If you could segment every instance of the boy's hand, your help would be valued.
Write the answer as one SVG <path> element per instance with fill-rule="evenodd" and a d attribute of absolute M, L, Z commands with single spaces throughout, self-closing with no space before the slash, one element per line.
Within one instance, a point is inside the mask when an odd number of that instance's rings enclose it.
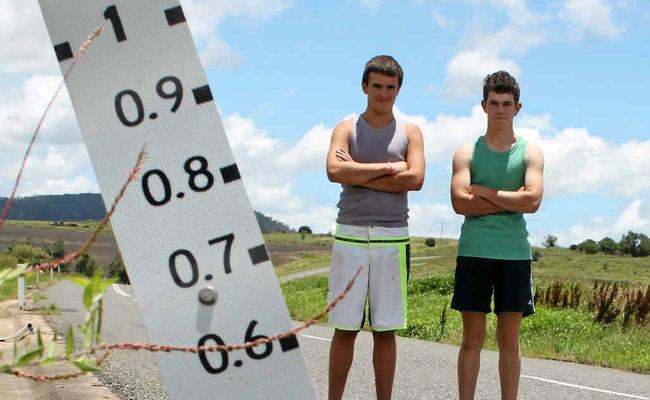
<path fill-rule="evenodd" d="M 343 162 L 354 161 L 347 151 L 343 149 L 337 149 L 336 152 L 336 156 L 338 160 Z"/>

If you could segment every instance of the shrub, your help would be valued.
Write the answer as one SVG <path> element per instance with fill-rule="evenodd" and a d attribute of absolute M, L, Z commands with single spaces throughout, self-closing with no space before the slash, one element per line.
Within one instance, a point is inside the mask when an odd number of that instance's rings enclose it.
<path fill-rule="evenodd" d="M 305 233 L 312 234 L 312 231 L 310 227 L 308 226 L 300 226 L 298 230 L 299 233 Z"/>
<path fill-rule="evenodd" d="M 112 260 L 108 266 L 108 273 L 109 277 L 114 277 L 118 278 L 118 283 L 131 284 L 125 267 L 121 257 L 117 256 Z"/>
<path fill-rule="evenodd" d="M 10 255 L 16 257 L 19 263 L 26 263 L 30 265 L 38 264 L 42 262 L 51 260 L 50 255 L 46 251 L 41 248 L 32 246 L 31 244 L 25 244 L 21 245 L 16 245 L 11 248 Z"/>
<path fill-rule="evenodd" d="M 87 253 L 83 253 L 76 263 L 74 267 L 74 272 L 90 277 L 92 277 L 97 269 L 98 265 L 96 261 Z"/>
<path fill-rule="evenodd" d="M 553 235 L 547 235 L 545 238 L 543 245 L 547 248 L 556 247 L 557 243 L 558 237 Z"/>
<path fill-rule="evenodd" d="M 427 247 L 435 247 L 436 243 L 436 241 L 435 239 L 431 237 L 427 237 L 424 242 Z"/>
<path fill-rule="evenodd" d="M 602 239 L 602 240 L 598 242 L 599 250 L 604 253 L 610 255 L 615 254 L 619 251 L 619 247 L 617 243 L 612 239 L 608 237 Z"/>
<path fill-rule="evenodd" d="M 534 250 L 532 254 L 532 261 L 540 261 L 538 260 L 542 257 L 542 253 L 538 250 Z"/>
<path fill-rule="evenodd" d="M 592 300 L 592 308 L 596 311 L 595 321 L 599 323 L 608 324 L 614 321 L 621 312 L 616 303 L 618 296 L 619 288 L 618 284 L 603 283 L 599 284 L 597 281 L 594 285 Z"/>
<path fill-rule="evenodd" d="M 598 245 L 595 241 L 591 239 L 587 239 L 578 245 L 577 248 L 578 251 L 581 252 L 588 254 L 596 254 L 600 250 Z"/>

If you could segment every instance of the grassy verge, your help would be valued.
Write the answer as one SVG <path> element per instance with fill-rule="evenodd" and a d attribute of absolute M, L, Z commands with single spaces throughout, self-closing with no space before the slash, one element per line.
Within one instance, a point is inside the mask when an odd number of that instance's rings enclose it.
<path fill-rule="evenodd" d="M 94 220 L 74 221 L 65 221 L 65 225 L 61 226 L 54 226 L 52 221 L 43 221 L 21 220 L 6 220 L 4 224 L 7 226 L 14 227 L 36 229 L 61 230 L 72 231 L 86 231 L 90 232 L 97 229 L 101 221 Z M 111 226 L 109 222 L 106 227 L 102 231 L 107 232 L 111 231 Z"/>
<path fill-rule="evenodd" d="M 6 282 L 0 286 L 0 302 L 13 299 L 17 299 L 18 293 L 18 288 L 17 279 Z M 56 275 L 56 271 L 54 274 L 54 278 L 50 281 L 49 272 L 46 272 L 41 274 L 39 279 L 41 288 L 45 287 L 62 279 Z M 25 278 L 25 287 L 29 286 L 36 287 L 36 273 L 28 273 Z M 30 290 L 26 290 L 26 294 L 27 296 Z"/>
<path fill-rule="evenodd" d="M 290 275 L 322 268 L 329 267 L 331 260 L 331 253 L 325 254 L 308 254 L 301 258 L 293 262 L 276 267 L 276 275 L 280 278 Z"/>
<path fill-rule="evenodd" d="M 620 324 L 600 325 L 593 322 L 593 316 L 585 310 L 560 310 L 538 307 L 535 315 L 523 320 L 521 332 L 521 349 L 523 356 L 571 361 L 650 374 L 650 327 L 633 327 L 623 332 Z M 451 300 L 453 277 L 448 274 L 413 279 L 409 285 L 409 324 L 407 329 L 398 332 L 398 335 L 458 345 L 462 337 L 460 313 L 447 309 L 445 322 L 441 324 L 441 314 Z M 304 320 L 314 315 L 326 306 L 327 284 L 327 276 L 317 276 L 283 284 L 282 289 L 293 319 Z M 493 313 L 488 315 L 488 333 L 485 345 L 486 349 L 496 350 L 495 330 L 496 319 Z"/>
<path fill-rule="evenodd" d="M 263 236 L 266 243 L 271 244 L 281 244 L 304 245 L 310 245 L 327 246 L 332 244 L 334 236 L 325 234 L 307 234 L 303 235 L 299 233 L 264 233 Z"/>

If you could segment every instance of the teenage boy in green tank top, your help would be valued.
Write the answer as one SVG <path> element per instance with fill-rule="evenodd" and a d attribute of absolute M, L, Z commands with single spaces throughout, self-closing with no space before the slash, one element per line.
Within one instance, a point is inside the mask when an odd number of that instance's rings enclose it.
<path fill-rule="evenodd" d="M 396 60 L 389 56 L 376 56 L 367 62 L 362 79 L 362 89 L 367 98 L 367 107 L 359 117 L 342 121 L 334 129 L 327 158 L 327 174 L 330 181 L 340 183 L 343 187 L 332 254 L 328 294 L 329 300 L 343 291 L 346 284 L 361 265 L 364 269 L 348 294 L 330 314 L 329 321 L 335 328 L 330 349 L 329 364 L 329 400 L 338 400 L 342 398 L 349 370 L 352 364 L 355 340 L 358 332 L 364 325 L 366 300 L 369 305 L 369 320 L 373 336 L 373 362 L 377 400 L 391 399 L 396 362 L 396 346 L 394 330 L 406 328 L 406 281 L 408 273 L 409 246 L 406 191 L 420 190 L 423 184 L 425 167 L 422 133 L 416 125 L 396 120 L 393 114 L 393 107 L 402 84 L 403 72 Z"/>
<path fill-rule="evenodd" d="M 459 241 L 454 293 L 451 307 L 462 312 L 463 338 L 458 357 L 459 399 L 473 399 L 480 365 L 480 354 L 486 332 L 486 314 L 491 311 L 491 297 L 494 292 L 494 311 L 497 315 L 496 337 L 499 349 L 499 373 L 502 399 L 516 399 L 519 385 L 520 367 L 519 331 L 522 318 L 534 313 L 531 274 L 531 253 L 523 213 L 535 213 L 540 205 L 543 192 L 543 155 L 538 147 L 515 135 L 512 121 L 521 109 L 519 86 L 515 79 L 504 70 L 486 76 L 484 81 L 482 107 L 487 116 L 487 132 L 476 141 L 462 146 L 454 153 L 451 186 L 451 198 L 454 210 L 465 217 Z"/>

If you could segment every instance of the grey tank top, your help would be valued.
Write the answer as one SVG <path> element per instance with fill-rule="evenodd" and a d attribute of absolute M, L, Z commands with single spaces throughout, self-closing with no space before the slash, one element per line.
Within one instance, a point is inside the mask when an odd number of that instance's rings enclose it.
<path fill-rule="evenodd" d="M 407 192 L 385 192 L 357 186 L 342 185 L 342 191 L 338 205 L 339 210 L 337 223 L 350 225 L 365 226 L 376 225 L 386 227 L 402 227 L 407 226 L 408 213 L 407 198 Z M 390 161 L 405 161 L 407 152 L 408 140 L 404 121 L 395 119 L 388 126 L 378 129 L 371 128 L 362 117 L 354 117 L 352 131 L 349 138 L 349 153 L 355 161 L 363 163 L 378 163 Z"/>

